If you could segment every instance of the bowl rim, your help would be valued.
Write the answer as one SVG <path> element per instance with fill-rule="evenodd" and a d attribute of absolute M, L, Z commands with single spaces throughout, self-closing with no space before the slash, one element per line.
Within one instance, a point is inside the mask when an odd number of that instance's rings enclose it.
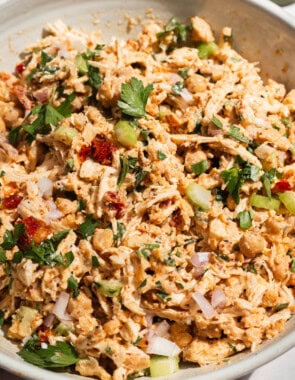
<path fill-rule="evenodd" d="M 295 346 L 295 329 L 279 339 L 279 334 L 274 340 L 270 340 L 267 346 L 260 351 L 255 352 L 229 365 L 216 369 L 216 371 L 187 377 L 186 380 L 231 380 L 247 374 L 261 366 L 280 356 Z M 70 380 L 70 375 L 66 373 L 57 373 L 46 370 L 17 359 L 0 352 L 0 368 L 23 378 L 34 380 L 42 380 L 46 379 L 55 380 Z M 269 14 L 273 17 L 278 19 L 295 31 L 295 17 L 283 10 L 284 8 L 268 0 L 243 0 L 244 2 L 252 4 L 253 6 L 262 10 Z M 0 11 L 14 3 L 16 3 L 20 0 L 0 0 Z M 42 0 L 38 3 L 42 6 Z"/>

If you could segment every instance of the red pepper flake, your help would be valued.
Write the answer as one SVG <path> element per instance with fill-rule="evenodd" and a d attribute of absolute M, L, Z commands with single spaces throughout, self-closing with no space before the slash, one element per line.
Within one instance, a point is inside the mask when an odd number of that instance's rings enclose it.
<path fill-rule="evenodd" d="M 288 181 L 282 180 L 280 181 L 278 181 L 272 189 L 272 193 L 274 194 L 292 190 L 292 186 L 291 185 Z"/>
<path fill-rule="evenodd" d="M 19 194 L 13 194 L 9 196 L 4 198 L 3 200 L 3 204 L 6 209 L 15 209 L 21 201 L 22 201 L 23 197 L 18 195 Z"/>
<path fill-rule="evenodd" d="M 92 144 L 92 150 L 93 150 L 92 154 L 93 158 L 101 164 L 104 165 L 111 165 L 113 156 L 113 154 L 116 150 L 117 149 L 116 145 L 110 142 L 105 140 L 104 137 L 102 137 L 98 135 L 93 139 Z"/>
<path fill-rule="evenodd" d="M 33 237 L 36 233 L 41 227 L 41 223 L 36 219 L 35 218 L 30 216 L 24 219 L 24 222 L 26 229 L 27 234 L 31 237 Z"/>
<path fill-rule="evenodd" d="M 38 336 L 41 342 L 49 342 L 49 338 L 52 333 L 51 329 L 43 325 L 42 324 L 38 332 Z"/>
<path fill-rule="evenodd" d="M 15 70 L 18 74 L 22 74 L 25 69 L 25 67 L 22 63 L 18 63 L 20 64 L 16 65 Z"/>
<path fill-rule="evenodd" d="M 118 219 L 120 219 L 124 214 L 125 203 L 121 193 L 119 192 L 113 192 L 109 191 L 105 193 L 104 198 L 104 202 L 106 206 L 110 208 L 110 210 L 114 210 L 115 212 L 115 217 Z"/>
<path fill-rule="evenodd" d="M 171 220 L 169 224 L 174 227 L 179 228 L 183 225 L 183 219 L 179 210 L 175 211 L 172 215 L 172 216 Z"/>

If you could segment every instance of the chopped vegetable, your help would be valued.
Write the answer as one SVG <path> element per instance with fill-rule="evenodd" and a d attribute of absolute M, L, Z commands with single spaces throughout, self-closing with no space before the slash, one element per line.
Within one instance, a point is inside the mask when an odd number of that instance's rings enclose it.
<path fill-rule="evenodd" d="M 144 88 L 142 81 L 134 77 L 132 77 L 129 83 L 123 83 L 121 86 L 121 91 L 120 98 L 118 102 L 118 105 L 121 109 L 124 114 L 135 117 L 142 117 L 146 115 L 146 106 L 148 98 L 153 89 L 153 85 L 151 84 Z"/>
<path fill-rule="evenodd" d="M 68 289 L 73 291 L 73 298 L 76 298 L 79 294 L 80 292 L 78 286 L 78 281 L 71 275 L 68 279 L 67 281 Z"/>
<path fill-rule="evenodd" d="M 99 282 L 95 282 L 95 284 L 98 289 L 99 293 L 107 297 L 115 297 L 119 295 L 122 289 L 122 284 L 120 281 L 116 280 L 102 280 Z"/>
<path fill-rule="evenodd" d="M 249 143 L 249 139 L 244 136 L 241 132 L 240 128 L 237 127 L 233 125 L 231 125 L 229 131 L 229 132 L 226 136 L 226 137 L 230 137 L 234 138 L 234 139 L 247 144 Z"/>
<path fill-rule="evenodd" d="M 292 190 L 292 186 L 291 185 L 288 181 L 282 180 L 280 182 L 279 180 L 271 190 L 272 194 L 282 193 L 288 191 Z"/>
<path fill-rule="evenodd" d="M 279 193 L 278 196 L 280 200 L 291 214 L 295 215 L 295 192 L 291 191 L 286 191 L 283 193 Z"/>
<path fill-rule="evenodd" d="M 183 82 L 179 81 L 175 83 L 172 87 L 172 92 L 177 95 L 180 95 L 183 89 Z"/>
<path fill-rule="evenodd" d="M 137 135 L 135 130 L 131 125 L 131 124 L 126 121 L 122 120 L 121 120 L 116 124 L 114 129 L 116 138 L 119 143 L 125 147 L 130 147 L 136 145 L 137 141 Z"/>
<path fill-rule="evenodd" d="M 223 125 L 221 121 L 215 116 L 213 116 L 211 120 L 211 121 L 217 128 L 222 129 L 223 127 Z"/>
<path fill-rule="evenodd" d="M 158 150 L 157 155 L 159 160 L 165 160 L 167 157 L 164 153 Z"/>
<path fill-rule="evenodd" d="M 274 307 L 274 311 L 277 312 L 281 311 L 288 307 L 289 305 L 289 303 L 281 303 L 283 304 L 278 304 Z"/>
<path fill-rule="evenodd" d="M 159 356 L 155 356 L 151 358 L 150 363 L 150 376 L 153 377 L 164 376 L 168 376 L 178 371 L 179 369 L 179 358 L 178 356 L 172 357 Z"/>
<path fill-rule="evenodd" d="M 218 52 L 218 46 L 215 42 L 211 41 L 209 42 L 204 42 L 197 45 L 198 53 L 200 59 L 207 59 Z"/>
<path fill-rule="evenodd" d="M 195 175 L 199 175 L 205 172 L 208 168 L 208 162 L 207 160 L 203 160 L 199 162 L 195 164 L 194 164 L 191 166 L 192 170 Z"/>
<path fill-rule="evenodd" d="M 265 172 L 262 177 L 261 179 L 263 183 L 265 190 L 266 193 L 269 198 L 271 198 L 271 185 L 275 179 L 276 169 L 275 170 L 274 168 L 270 170 Z"/>
<path fill-rule="evenodd" d="M 94 234 L 95 228 L 99 226 L 99 221 L 95 220 L 92 215 L 88 214 L 90 215 L 86 215 L 86 221 L 79 225 L 77 232 L 78 234 L 82 236 L 82 238 L 86 239 Z"/>
<path fill-rule="evenodd" d="M 188 198 L 194 205 L 198 206 L 204 210 L 205 210 L 209 209 L 211 196 L 211 191 L 207 190 L 200 185 L 194 182 L 192 182 L 187 186 L 186 190 L 186 194 Z"/>
<path fill-rule="evenodd" d="M 251 227 L 252 225 L 252 219 L 251 212 L 249 211 L 241 211 L 243 212 L 239 212 L 237 216 L 239 220 L 239 222 L 240 228 L 245 229 L 247 229 Z"/>
<path fill-rule="evenodd" d="M 162 38 L 171 33 L 175 36 L 176 41 L 175 42 L 181 41 L 185 41 L 187 36 L 187 26 L 178 22 L 174 16 L 165 27 L 163 31 L 158 33 L 157 34 L 157 38 L 161 39 Z"/>
<path fill-rule="evenodd" d="M 280 201 L 274 198 L 269 198 L 261 195 L 255 194 L 250 198 L 250 204 L 255 207 L 260 208 L 272 210 L 278 210 L 280 206 Z"/>
<path fill-rule="evenodd" d="M 65 342 L 57 341 L 55 346 L 49 344 L 47 348 L 42 348 L 37 338 L 34 337 L 27 341 L 27 342 L 20 352 L 18 352 L 18 355 L 28 362 L 42 368 L 64 368 L 72 365 L 78 362 L 79 358 L 76 352 L 69 342 Z"/>
<path fill-rule="evenodd" d="M 55 129 L 52 135 L 54 138 L 56 140 L 65 144 L 66 145 L 70 146 L 72 144 L 73 138 L 77 136 L 78 133 L 76 129 L 72 127 L 66 125 L 62 125 Z"/>

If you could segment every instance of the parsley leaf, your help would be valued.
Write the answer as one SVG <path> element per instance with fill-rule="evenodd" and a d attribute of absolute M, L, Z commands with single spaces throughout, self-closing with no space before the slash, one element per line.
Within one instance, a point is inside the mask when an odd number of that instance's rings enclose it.
<path fill-rule="evenodd" d="M 291 267 L 292 268 L 290 268 L 292 273 L 295 273 L 295 258 L 292 258 Z"/>
<path fill-rule="evenodd" d="M 159 150 L 158 149 L 157 155 L 159 160 L 165 160 L 167 157 L 164 153 Z"/>
<path fill-rule="evenodd" d="M 4 177 L 5 175 L 5 171 L 3 170 L 1 170 L 0 174 L 0 178 Z"/>
<path fill-rule="evenodd" d="M 0 327 L 3 326 L 4 322 L 4 316 L 5 314 L 3 310 L 0 310 Z"/>
<path fill-rule="evenodd" d="M 138 161 L 138 159 L 133 157 L 120 156 L 120 161 L 121 167 L 117 183 L 119 188 L 120 188 L 126 177 L 126 176 L 130 170 L 134 170 L 136 168 L 136 164 Z"/>
<path fill-rule="evenodd" d="M 6 250 L 11 249 L 16 245 L 21 235 L 23 235 L 25 232 L 25 225 L 21 223 L 20 224 L 16 224 L 13 231 L 7 230 L 5 232 L 3 239 L 3 241 L 0 246 L 4 249 Z"/>
<path fill-rule="evenodd" d="M 86 215 L 86 221 L 79 225 L 77 232 L 83 239 L 87 239 L 88 237 L 93 235 L 96 228 L 99 224 L 99 222 L 93 218 L 93 216 L 89 214 L 90 215 Z"/>
<path fill-rule="evenodd" d="M 73 298 L 75 298 L 79 295 L 80 291 L 78 288 L 78 282 L 72 275 L 68 278 L 67 283 L 67 289 L 73 291 Z"/>
<path fill-rule="evenodd" d="M 187 36 L 187 31 L 188 27 L 185 25 L 178 22 L 174 16 L 165 27 L 163 31 L 158 33 L 157 34 L 157 38 L 160 39 L 164 37 L 168 34 L 172 33 L 176 39 L 177 43 L 179 41 L 185 41 Z"/>
<path fill-rule="evenodd" d="M 288 307 L 289 305 L 289 303 L 281 303 L 283 304 L 278 304 L 274 307 L 274 311 L 277 312 L 278 312 Z"/>
<path fill-rule="evenodd" d="M 211 120 L 211 121 L 217 128 L 222 129 L 223 127 L 222 123 L 217 117 L 213 115 L 213 116 Z"/>
<path fill-rule="evenodd" d="M 118 102 L 118 105 L 121 109 L 124 114 L 135 117 L 142 117 L 146 115 L 146 111 L 145 110 L 148 98 L 150 94 L 153 89 L 153 85 L 151 84 L 144 88 L 142 81 L 134 77 L 132 77 L 129 83 L 123 83 L 121 86 L 121 91 L 120 98 Z"/>
<path fill-rule="evenodd" d="M 162 301 L 166 302 L 171 301 L 171 298 L 168 293 L 164 292 L 157 292 L 156 294 L 158 298 Z"/>
<path fill-rule="evenodd" d="M 44 368 L 62 368 L 67 367 L 76 363 L 80 360 L 76 352 L 69 342 L 65 342 L 57 341 L 55 346 L 50 345 L 46 348 L 40 348 L 40 344 L 37 339 L 38 338 L 34 337 L 29 340 L 18 354 L 21 357 L 26 361 L 39 367 Z"/>
<path fill-rule="evenodd" d="M 117 233 L 113 235 L 115 236 L 113 237 L 116 244 L 117 247 L 118 241 L 118 240 L 122 238 L 126 230 L 126 228 L 124 224 L 125 223 L 117 222 Z"/>
<path fill-rule="evenodd" d="M 175 83 L 172 87 L 172 92 L 177 95 L 180 95 L 183 89 L 183 82 L 178 81 L 178 82 Z"/>
<path fill-rule="evenodd" d="M 252 225 L 252 219 L 251 212 L 249 211 L 240 211 L 237 216 L 239 220 L 239 222 L 240 228 L 245 229 L 247 229 L 251 227 Z"/>
<path fill-rule="evenodd" d="M 270 198 L 272 197 L 271 192 L 271 185 L 274 181 L 276 173 L 276 169 L 274 168 L 273 168 L 270 170 L 265 172 L 262 177 L 261 179 L 264 187 L 265 189 L 266 195 Z"/>
<path fill-rule="evenodd" d="M 138 257 L 142 257 L 148 259 L 149 259 L 151 255 L 151 251 L 160 247 L 160 245 L 156 243 L 145 243 L 141 249 L 135 252 Z"/>
<path fill-rule="evenodd" d="M 248 144 L 250 142 L 249 139 L 244 136 L 241 132 L 240 128 L 237 127 L 233 125 L 231 125 L 229 131 L 230 132 L 226 135 L 224 136 L 229 137 L 231 137 L 237 140 L 238 141 Z"/>
<path fill-rule="evenodd" d="M 207 160 L 203 160 L 195 164 L 191 165 L 191 168 L 193 172 L 195 175 L 199 175 L 205 172 L 208 168 L 208 162 Z"/>
<path fill-rule="evenodd" d="M 187 67 L 188 68 L 183 68 L 178 71 L 178 75 L 179 75 L 184 79 L 186 79 L 188 74 L 189 68 Z"/>
<path fill-rule="evenodd" d="M 97 256 L 92 256 L 91 260 L 92 258 L 92 266 L 95 267 L 99 267 L 100 263 L 99 265 L 99 260 Z"/>
<path fill-rule="evenodd" d="M 65 267 L 69 267 L 74 260 L 74 255 L 72 251 L 69 251 L 65 253 L 64 265 Z"/>
<path fill-rule="evenodd" d="M 6 254 L 4 250 L 0 249 L 0 264 L 5 263 L 7 259 L 6 256 Z"/>

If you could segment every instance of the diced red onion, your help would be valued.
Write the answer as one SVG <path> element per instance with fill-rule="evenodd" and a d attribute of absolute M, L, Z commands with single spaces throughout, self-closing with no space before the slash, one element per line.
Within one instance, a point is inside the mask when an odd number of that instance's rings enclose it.
<path fill-rule="evenodd" d="M 70 297 L 68 293 L 64 292 L 62 292 L 58 298 L 55 304 L 53 309 L 53 313 L 56 317 L 62 321 L 71 321 L 72 319 L 70 315 L 66 312 L 67 304 L 68 306 L 69 297 Z"/>
<path fill-rule="evenodd" d="M 178 346 L 178 345 L 171 341 L 167 339 L 157 336 L 153 336 L 151 339 L 147 348 L 147 353 L 150 354 L 173 357 L 177 355 L 181 352 L 181 350 Z"/>
<path fill-rule="evenodd" d="M 52 194 L 53 188 L 53 184 L 51 180 L 47 178 L 40 178 L 38 182 L 38 186 L 40 191 L 40 195 L 45 197 L 46 198 L 50 197 Z"/>
<path fill-rule="evenodd" d="M 153 320 L 154 314 L 148 312 L 147 311 L 146 316 L 147 327 L 151 327 L 153 323 Z"/>
<path fill-rule="evenodd" d="M 170 327 L 170 326 L 167 322 L 167 321 L 163 320 L 165 321 L 163 321 L 156 327 L 154 331 L 155 335 L 162 337 L 166 335 L 167 334 Z"/>
<path fill-rule="evenodd" d="M 174 73 L 170 75 L 169 76 L 169 82 L 172 84 L 174 84 L 180 81 L 182 81 L 182 77 L 179 75 Z"/>
<path fill-rule="evenodd" d="M 196 292 L 192 294 L 192 296 L 194 300 L 198 305 L 206 318 L 209 319 L 213 317 L 214 314 L 215 316 L 215 311 L 211 305 L 207 300 L 201 293 L 197 292 Z"/>
<path fill-rule="evenodd" d="M 220 129 L 212 129 L 211 127 L 210 132 L 210 136 L 211 136 L 215 137 L 214 136 L 222 135 L 225 133 Z"/>
<path fill-rule="evenodd" d="M 226 305 L 227 301 L 227 300 L 223 291 L 223 290 L 218 288 L 212 292 L 211 302 L 213 309 L 222 308 Z"/>
<path fill-rule="evenodd" d="M 210 252 L 196 252 L 192 255 L 191 260 L 191 264 L 192 262 L 193 266 L 198 267 L 203 266 L 203 265 L 208 263 L 209 261 Z"/>
<path fill-rule="evenodd" d="M 54 318 L 55 318 L 53 314 L 49 314 L 45 319 L 43 322 L 43 323 L 46 327 L 50 327 L 52 324 L 54 320 Z"/>

